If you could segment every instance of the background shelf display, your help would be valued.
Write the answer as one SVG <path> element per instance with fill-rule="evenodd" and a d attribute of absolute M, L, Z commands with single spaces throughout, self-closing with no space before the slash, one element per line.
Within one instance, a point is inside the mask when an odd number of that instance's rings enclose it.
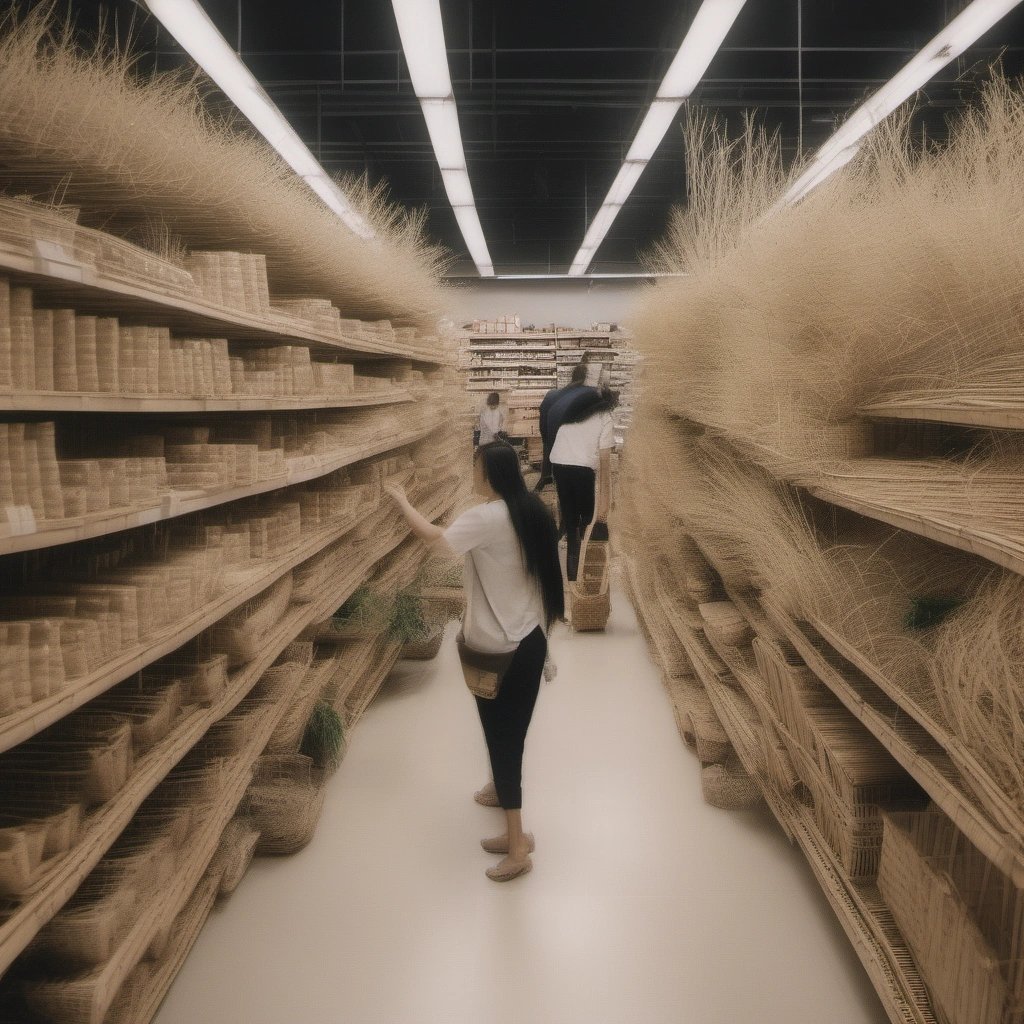
<path fill-rule="evenodd" d="M 506 431 L 511 438 L 539 439 L 538 411 L 541 399 L 548 390 L 568 385 L 573 368 L 586 351 L 592 361 L 603 363 L 603 382 L 620 392 L 620 404 L 613 415 L 620 442 L 632 419 L 633 409 L 632 381 L 638 354 L 630 347 L 628 335 L 620 331 L 592 331 L 563 328 L 535 331 L 520 331 L 514 317 L 490 324 L 490 330 L 465 332 L 461 337 L 459 370 L 466 376 L 465 390 L 474 394 L 495 391 L 502 395 L 507 407 Z M 537 448 L 531 454 L 531 462 L 540 456 Z"/>

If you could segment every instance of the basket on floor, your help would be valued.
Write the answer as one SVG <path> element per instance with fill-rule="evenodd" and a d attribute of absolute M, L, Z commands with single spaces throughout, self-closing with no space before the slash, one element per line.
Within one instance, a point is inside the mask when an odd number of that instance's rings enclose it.
<path fill-rule="evenodd" d="M 569 622 L 576 631 L 599 631 L 605 629 L 610 613 L 609 572 L 610 568 L 610 554 L 608 541 L 591 541 L 592 523 L 584 535 L 581 545 L 578 564 L 577 579 L 568 583 Z"/>

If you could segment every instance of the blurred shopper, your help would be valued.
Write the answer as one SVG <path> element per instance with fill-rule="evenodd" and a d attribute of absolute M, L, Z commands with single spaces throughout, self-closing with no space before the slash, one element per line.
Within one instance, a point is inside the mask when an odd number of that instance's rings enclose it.
<path fill-rule="evenodd" d="M 479 432 L 478 444 L 482 446 L 499 439 L 499 435 L 503 435 L 505 418 L 504 414 L 500 408 L 500 395 L 496 392 L 491 392 L 487 397 L 485 404 L 480 411 L 478 424 Z"/>
<path fill-rule="evenodd" d="M 598 393 L 596 388 L 586 385 L 588 374 L 593 372 L 586 352 L 573 369 L 570 384 L 563 388 L 553 389 L 547 393 L 541 403 L 539 411 L 539 426 L 543 448 L 543 459 L 540 478 L 534 488 L 538 491 L 552 481 L 552 472 L 550 454 L 556 438 L 559 428 L 567 416 L 573 414 L 576 409 L 594 399 Z"/>
<path fill-rule="evenodd" d="M 614 443 L 614 428 L 611 413 L 618 403 L 618 393 L 604 388 L 574 406 L 565 417 L 557 432 L 551 452 L 551 462 L 554 480 L 558 495 L 562 527 L 567 541 L 566 574 L 568 580 L 576 581 L 582 537 L 591 522 L 606 523 L 610 507 L 611 473 L 611 454 Z"/>

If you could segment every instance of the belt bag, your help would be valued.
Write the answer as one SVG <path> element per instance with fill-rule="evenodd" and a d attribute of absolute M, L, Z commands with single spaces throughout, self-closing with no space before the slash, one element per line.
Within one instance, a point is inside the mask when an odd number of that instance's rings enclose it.
<path fill-rule="evenodd" d="M 464 638 L 464 634 L 461 629 L 455 641 L 465 682 L 468 688 L 475 696 L 491 700 L 497 697 L 505 674 L 510 666 L 516 651 L 504 653 L 491 653 L 479 651 L 467 644 Z M 472 613 L 472 594 L 476 588 L 471 585 L 467 589 L 467 603 L 464 621 L 468 621 Z M 491 606 L 481 583 L 479 588 L 486 603 Z M 474 563 L 473 570 L 479 580 Z M 469 558 L 473 557 L 470 551 Z"/>
<path fill-rule="evenodd" d="M 481 652 L 469 646 L 460 632 L 456 640 L 457 648 L 464 679 L 469 690 L 476 696 L 486 699 L 495 699 L 498 695 L 504 676 L 511 664 L 516 652 L 498 653 Z"/>

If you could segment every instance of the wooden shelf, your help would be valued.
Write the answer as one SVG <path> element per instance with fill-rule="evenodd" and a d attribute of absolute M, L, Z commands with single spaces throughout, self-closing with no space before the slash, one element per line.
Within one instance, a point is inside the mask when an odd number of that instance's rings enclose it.
<path fill-rule="evenodd" d="M 329 408 L 359 408 L 413 401 L 413 395 L 403 388 L 384 392 L 356 393 L 331 396 L 280 398 L 247 396 L 196 398 L 173 396 L 157 396 L 47 392 L 0 393 L 0 411 L 103 413 L 141 413 L 146 414 L 210 412 L 263 412 Z"/>
<path fill-rule="evenodd" d="M 286 460 L 287 470 L 284 475 L 244 487 L 228 488 L 212 492 L 169 491 L 160 504 L 141 509 L 121 510 L 46 523 L 36 532 L 4 536 L 0 525 L 0 555 L 40 549 L 90 539 L 171 519 L 231 502 L 278 490 L 324 476 L 362 460 L 418 441 L 444 425 L 444 420 L 438 420 L 426 427 L 420 427 L 397 436 L 350 448 L 342 448 L 337 453 L 326 456 L 295 456 Z"/>
<path fill-rule="evenodd" d="M 761 727 L 757 702 L 767 702 L 766 690 L 756 671 L 746 670 L 734 678 L 742 679 L 743 689 L 732 689 L 716 679 L 705 680 L 708 694 L 743 767 L 757 785 L 785 834 L 799 845 L 862 962 L 893 1024 L 937 1024 L 925 987 L 903 939 L 875 885 L 853 883 L 821 835 L 810 811 L 780 792 L 769 781 L 758 737 Z M 776 727 L 784 729 L 776 718 Z"/>
<path fill-rule="evenodd" d="M 223 696 L 209 708 L 201 709 L 181 721 L 176 729 L 142 757 L 129 780 L 116 796 L 88 817 L 82 839 L 37 884 L 30 898 L 0 925 L 0 974 L 6 971 L 15 958 L 25 949 L 44 924 L 58 912 L 124 829 L 145 799 L 211 727 L 239 704 L 284 649 L 307 627 L 340 605 L 357 588 L 372 567 L 401 544 L 409 535 L 407 530 L 377 543 L 343 578 L 331 580 L 318 601 L 293 606 L 265 638 L 261 656 L 234 672 Z M 450 499 L 444 496 L 428 511 L 442 514 Z"/>
<path fill-rule="evenodd" d="M 517 345 L 486 344 L 482 345 L 472 344 L 463 351 L 474 352 L 499 351 L 532 352 L 556 352 L 555 344 L 547 345 L 531 345 L 529 344 Z"/>
<path fill-rule="evenodd" d="M 864 406 L 859 410 L 862 416 L 878 419 L 895 419 L 936 422 L 975 427 L 1020 430 L 1024 429 L 1024 401 L 996 403 L 988 401 L 973 403 L 964 400 L 960 392 L 950 391 L 945 396 L 938 394 L 923 398 L 911 396 L 896 396 L 886 401 Z"/>
<path fill-rule="evenodd" d="M 971 553 L 1018 573 L 1024 573 L 1024 534 L 1019 538 L 1004 536 L 973 526 L 966 520 L 957 521 L 943 518 L 925 510 L 914 509 L 912 500 L 898 498 L 899 481 L 894 480 L 894 504 L 870 501 L 845 492 L 834 482 L 823 483 L 819 481 L 798 480 L 807 491 L 823 501 L 843 507 L 866 517 L 903 529 L 939 543 Z"/>
<path fill-rule="evenodd" d="M 917 719 L 923 712 L 900 693 L 901 700 L 894 699 L 891 686 L 883 689 L 811 625 L 797 623 L 769 602 L 764 606 L 770 618 L 827 688 L 861 721 L 958 827 L 963 829 L 977 848 L 1018 886 L 1024 886 L 1024 848 L 1021 841 L 1024 831 L 1002 828 L 979 806 L 967 782 L 950 757 L 941 741 Z"/>
<path fill-rule="evenodd" d="M 758 673 L 744 666 L 741 671 L 725 676 L 710 672 L 703 658 L 691 659 L 715 712 L 744 768 L 757 785 L 784 833 L 800 847 L 876 990 L 892 1024 L 937 1024 L 928 997 L 912 957 L 876 887 L 852 882 L 821 835 L 810 812 L 773 786 L 767 773 L 759 740 L 761 707 L 766 706 L 779 730 L 783 729 L 768 701 L 766 688 Z M 642 592 L 635 575 L 635 566 L 626 558 L 626 577 L 642 623 L 643 611 L 638 602 Z M 745 598 L 740 609 L 758 624 L 771 622 Z M 658 630 L 645 623 L 645 631 L 662 661 Z M 690 629 L 673 619 L 670 624 L 677 635 Z M 737 680 L 741 686 L 728 685 Z"/>
<path fill-rule="evenodd" d="M 892 1024 L 937 1024 L 926 989 L 909 950 L 876 886 L 854 883 L 848 876 L 821 835 L 810 812 L 806 808 L 794 807 L 791 817 L 793 834 L 871 981 Z"/>
<path fill-rule="evenodd" d="M 181 933 L 174 936 L 172 950 L 148 981 L 146 996 L 139 1006 L 137 1020 L 148 1022 L 154 1018 L 162 1002 L 196 941 L 217 898 L 219 889 L 219 879 L 207 877 L 200 882 L 181 915 L 188 918 L 188 928 Z"/>
<path fill-rule="evenodd" d="M 284 574 L 357 526 L 366 513 L 361 512 L 306 539 L 288 554 L 264 562 L 240 585 L 203 607 L 161 634 L 120 653 L 103 667 L 88 675 L 74 680 L 60 692 L 0 719 L 0 751 L 10 749 L 163 656 L 170 653 L 270 586 Z"/>
<path fill-rule="evenodd" d="M 19 282 L 29 286 L 50 303 L 64 303 L 78 312 L 147 320 L 148 324 L 195 336 L 222 337 L 229 340 L 284 344 L 296 342 L 346 353 L 353 358 L 397 358 L 439 364 L 448 361 L 443 353 L 374 343 L 361 338 L 344 337 L 340 339 L 303 327 L 299 319 L 280 313 L 261 315 L 214 305 L 199 297 L 167 294 L 123 280 L 68 256 L 60 262 L 38 257 L 29 244 L 16 248 L 10 238 L 0 240 L 0 273 L 15 275 Z"/>
<path fill-rule="evenodd" d="M 491 361 L 461 366 L 459 368 L 462 372 L 477 371 L 482 371 L 490 369 L 516 369 L 526 366 L 537 368 L 555 370 L 555 364 L 542 360 L 524 360 L 520 361 Z"/>

